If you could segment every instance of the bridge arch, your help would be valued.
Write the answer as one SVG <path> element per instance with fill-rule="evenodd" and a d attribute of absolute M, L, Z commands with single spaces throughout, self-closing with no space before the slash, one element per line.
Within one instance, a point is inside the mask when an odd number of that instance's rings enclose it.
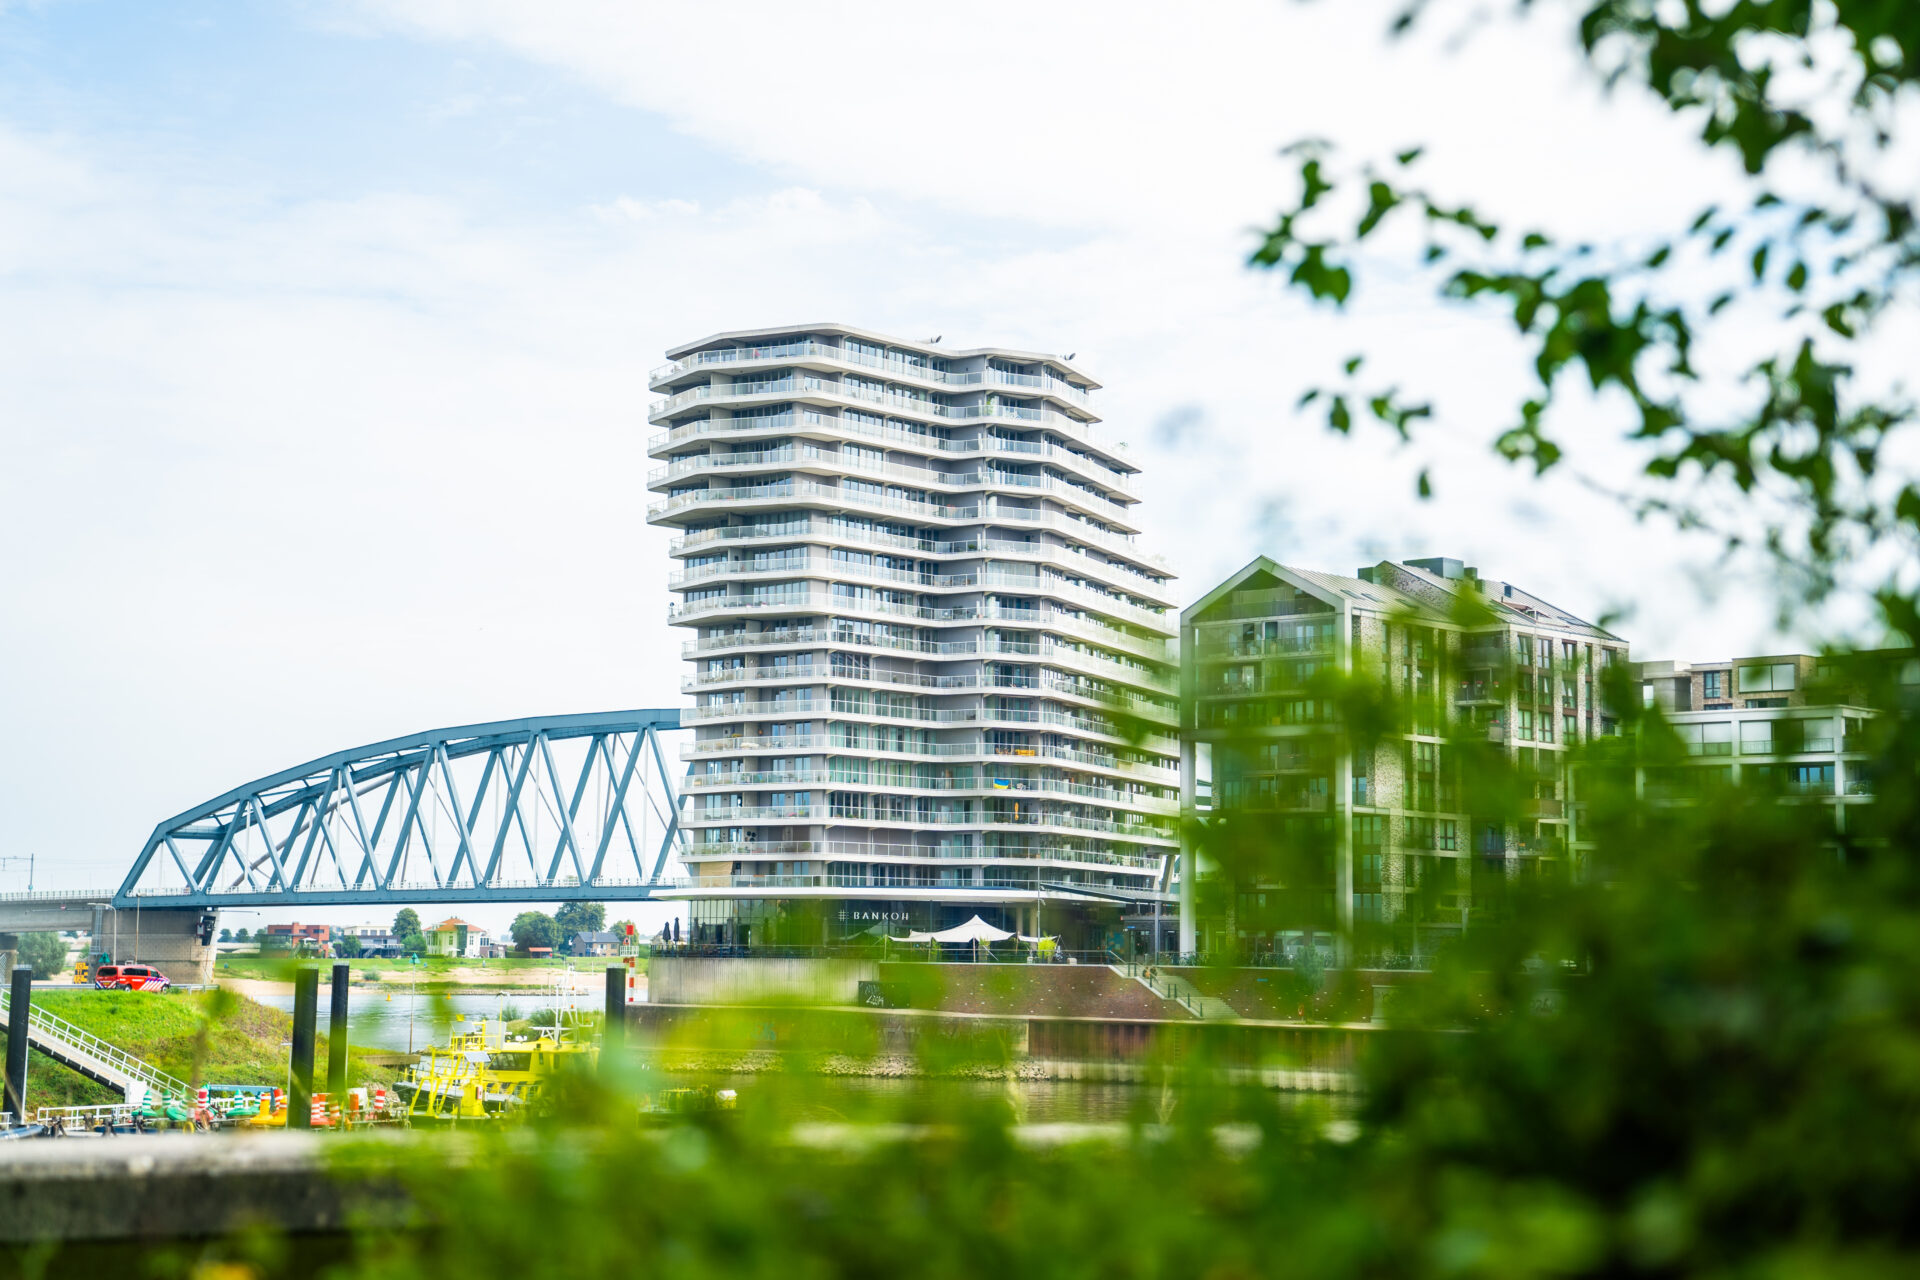
<path fill-rule="evenodd" d="M 114 898 L 115 907 L 169 908 L 646 899 L 661 886 L 681 838 L 677 797 L 659 734 L 681 728 L 678 709 L 652 709 L 506 720 L 434 730 L 342 751 L 251 781 L 158 824 Z"/>

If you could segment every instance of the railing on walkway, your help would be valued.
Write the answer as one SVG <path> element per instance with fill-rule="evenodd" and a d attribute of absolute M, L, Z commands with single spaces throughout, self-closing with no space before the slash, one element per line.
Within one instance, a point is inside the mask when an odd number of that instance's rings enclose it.
<path fill-rule="evenodd" d="M 1129 959 L 1111 950 L 1104 953 L 1103 962 L 1125 976 L 1140 981 L 1157 995 L 1181 1005 L 1198 1019 L 1205 1017 L 1197 1001 L 1176 987 L 1172 978 L 1159 972 L 1157 966 L 1148 960 L 1139 958 Z M 1182 982 L 1186 987 L 1192 984 Z"/>
<path fill-rule="evenodd" d="M 154 1094 L 161 1097 L 184 1098 L 190 1096 L 191 1088 L 187 1083 L 122 1050 L 81 1027 L 48 1011 L 37 1003 L 29 1007 L 30 1038 L 41 1042 L 42 1051 L 64 1047 L 107 1070 L 144 1085 Z M 4 1021 L 10 1012 L 8 994 L 0 989 L 0 1021 Z"/>

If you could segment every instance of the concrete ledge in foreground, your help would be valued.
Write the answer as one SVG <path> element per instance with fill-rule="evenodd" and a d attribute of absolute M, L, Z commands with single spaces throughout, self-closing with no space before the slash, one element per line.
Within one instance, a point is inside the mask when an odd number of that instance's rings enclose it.
<path fill-rule="evenodd" d="M 272 1133 L 239 1137 L 162 1134 L 10 1142 L 0 1163 L 0 1246 L 50 1240 L 68 1243 L 202 1238 L 221 1235 L 252 1223 L 301 1233 L 340 1231 L 352 1217 L 363 1222 L 368 1214 L 385 1223 L 406 1217 L 406 1201 L 395 1185 L 383 1179 L 344 1181 L 329 1175 L 325 1150 L 330 1139 L 319 1135 Z"/>

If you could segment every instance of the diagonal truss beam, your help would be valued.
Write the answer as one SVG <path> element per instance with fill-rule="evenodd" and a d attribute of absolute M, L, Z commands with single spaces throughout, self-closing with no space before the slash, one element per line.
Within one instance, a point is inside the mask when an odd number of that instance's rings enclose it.
<path fill-rule="evenodd" d="M 425 732 L 340 752 L 248 783 L 156 825 L 115 896 L 116 904 L 178 907 L 356 902 L 517 902 L 593 898 L 636 899 L 651 896 L 680 842 L 679 804 L 658 735 L 681 728 L 677 709 L 662 709 L 499 721 Z M 664 835 L 648 869 L 634 818 L 658 815 Z M 507 856 L 509 842 L 526 852 L 525 878 Z M 632 857 L 607 858 L 617 836 Z"/>

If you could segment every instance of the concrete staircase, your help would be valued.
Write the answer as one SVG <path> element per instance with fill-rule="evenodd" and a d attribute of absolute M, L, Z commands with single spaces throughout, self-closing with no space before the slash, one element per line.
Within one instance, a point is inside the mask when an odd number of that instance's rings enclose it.
<path fill-rule="evenodd" d="M 188 1098 L 192 1091 L 187 1083 L 112 1045 L 71 1022 L 33 1004 L 29 1011 L 29 1042 L 32 1047 L 81 1074 L 122 1094 L 129 1102 L 138 1103 L 152 1097 Z M 0 988 L 0 1029 L 4 1029 L 10 1016 L 8 991 Z M 127 993 L 133 998 L 140 998 L 137 993 Z"/>
<path fill-rule="evenodd" d="M 1188 979 L 1158 969 L 1149 977 L 1144 963 L 1121 961 L 1110 965 L 1114 972 L 1137 981 L 1161 998 L 1177 1003 L 1201 1020 L 1235 1019 L 1240 1016 L 1226 1001 L 1202 994 Z"/>

